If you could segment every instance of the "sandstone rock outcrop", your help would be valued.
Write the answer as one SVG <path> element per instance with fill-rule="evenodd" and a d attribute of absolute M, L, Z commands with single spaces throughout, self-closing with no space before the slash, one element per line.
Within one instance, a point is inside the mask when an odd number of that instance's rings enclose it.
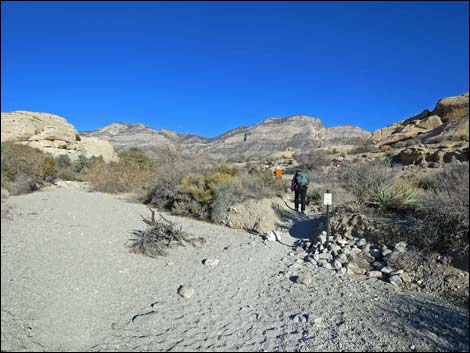
<path fill-rule="evenodd" d="M 69 123 L 62 117 L 53 114 L 22 111 L 17 111 L 13 112 L 1 113 L 1 142 L 11 142 L 24 144 L 41 150 L 54 156 L 67 155 L 72 160 L 78 159 L 80 155 L 84 155 L 85 157 L 102 156 L 105 161 L 109 161 L 117 159 L 117 157 L 112 146 L 108 141 L 96 138 L 85 137 L 81 137 L 76 130 L 74 126 Z"/>
<path fill-rule="evenodd" d="M 469 92 L 464 94 L 439 100 L 433 111 L 425 110 L 421 113 L 378 130 L 372 133 L 371 140 L 384 150 L 388 150 L 393 156 L 393 160 L 406 165 L 410 164 L 433 167 L 456 160 L 461 161 L 468 161 L 469 133 Z"/>

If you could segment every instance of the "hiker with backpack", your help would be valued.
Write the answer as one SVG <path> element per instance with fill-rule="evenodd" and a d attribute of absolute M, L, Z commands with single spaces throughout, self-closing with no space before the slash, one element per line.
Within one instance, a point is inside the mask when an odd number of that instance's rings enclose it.
<path fill-rule="evenodd" d="M 306 196 L 308 185 L 308 180 L 305 174 L 300 168 L 298 168 L 291 182 L 291 189 L 295 194 L 295 207 L 296 211 L 299 211 L 299 200 L 301 207 L 301 212 L 304 213 L 305 211 L 305 206 Z"/>

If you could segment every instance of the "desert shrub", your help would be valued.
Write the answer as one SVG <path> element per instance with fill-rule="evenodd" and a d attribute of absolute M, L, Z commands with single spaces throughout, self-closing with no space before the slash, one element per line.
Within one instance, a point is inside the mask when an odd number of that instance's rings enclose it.
<path fill-rule="evenodd" d="M 417 145 L 421 143 L 421 140 L 417 137 L 413 138 L 412 138 L 396 142 L 397 143 L 394 143 L 393 147 L 398 148 L 402 148 Z"/>
<path fill-rule="evenodd" d="M 55 176 L 57 173 L 56 163 L 54 158 L 50 157 L 45 157 L 43 161 L 43 168 L 42 166 L 43 172 L 43 177 L 45 178 L 51 176 Z"/>
<path fill-rule="evenodd" d="M 469 171 L 468 164 L 460 165 L 447 165 L 440 171 L 430 176 L 423 177 L 420 182 L 420 186 L 427 191 L 421 195 L 416 211 L 416 216 L 425 221 L 421 226 L 421 234 L 425 235 L 430 248 L 438 248 L 445 249 L 452 252 L 462 252 L 468 254 L 469 234 Z"/>
<path fill-rule="evenodd" d="M 82 179 L 79 173 L 80 170 L 76 170 L 76 167 L 79 162 L 79 160 L 73 162 L 68 155 L 61 155 L 55 158 L 56 176 L 64 180 L 77 180 L 81 181 Z"/>
<path fill-rule="evenodd" d="M 56 174 L 54 159 L 46 154 L 39 150 L 25 145 L 9 143 L 1 143 L 1 172 L 2 186 L 6 187 L 11 194 L 18 194 L 30 192 L 39 188 L 43 183 L 45 177 Z"/>
<path fill-rule="evenodd" d="M 67 169 L 71 167 L 72 166 L 72 162 L 69 156 L 67 155 L 61 155 L 57 157 L 56 156 L 55 161 L 56 167 L 59 169 Z"/>
<path fill-rule="evenodd" d="M 331 158 L 329 153 L 325 151 L 321 150 L 316 150 L 304 153 L 294 153 L 293 158 L 297 160 L 302 168 L 310 170 L 317 170 L 330 165 L 331 163 Z"/>
<path fill-rule="evenodd" d="M 152 159 L 145 154 L 141 149 L 135 147 L 129 148 L 131 149 L 121 151 L 118 153 L 119 161 L 127 165 L 136 169 L 143 170 L 148 170 L 152 167 L 153 163 Z"/>
<path fill-rule="evenodd" d="M 337 172 L 336 178 L 348 190 L 355 196 L 358 203 L 364 203 L 369 197 L 372 189 L 374 190 L 390 181 L 393 176 L 391 170 L 390 165 L 388 160 L 377 159 L 370 162 L 356 161 L 358 162 L 343 162 Z"/>
<path fill-rule="evenodd" d="M 197 218 L 206 219 L 210 219 L 211 208 L 215 195 L 217 189 L 222 185 L 232 179 L 238 170 L 234 168 L 225 165 L 221 165 L 213 168 L 202 174 L 194 174 L 183 177 L 178 187 L 178 191 L 172 206 L 172 212 L 179 215 L 193 216 Z"/>
<path fill-rule="evenodd" d="M 155 220 L 155 211 L 150 209 L 152 215 L 150 219 L 146 218 L 142 216 L 143 221 L 149 226 L 144 230 L 137 230 L 133 232 L 134 237 L 129 247 L 131 252 L 148 256 L 154 258 L 158 256 L 168 256 L 167 250 L 176 246 L 185 246 L 186 243 L 194 246 L 205 243 L 205 239 L 201 237 L 191 237 L 183 231 L 181 227 L 178 227 L 161 215 L 159 220 Z"/>
<path fill-rule="evenodd" d="M 168 150 L 164 153 L 159 154 L 155 161 L 155 168 L 152 174 L 152 178 L 148 185 L 137 196 L 139 201 L 145 203 L 149 203 L 160 209 L 171 210 L 178 194 L 178 188 L 183 178 L 188 175 L 202 173 L 208 169 L 208 161 L 198 156 L 186 156 L 178 152 Z"/>
<path fill-rule="evenodd" d="M 371 152 L 375 152 L 380 151 L 380 150 L 377 145 L 376 145 L 372 143 L 368 143 L 354 148 L 349 151 L 348 154 L 352 155 L 355 154 L 367 153 Z"/>
<path fill-rule="evenodd" d="M 224 217 L 229 207 L 241 202 L 251 199 L 259 200 L 265 198 L 271 198 L 277 196 L 281 196 L 285 191 L 285 185 L 276 180 L 269 169 L 263 170 L 250 167 L 248 169 L 241 172 L 219 187 L 216 191 L 214 200 L 212 205 L 211 218 L 214 222 L 220 222 Z"/>
<path fill-rule="evenodd" d="M 108 163 L 98 160 L 94 161 L 87 172 L 86 179 L 91 182 L 92 187 L 96 190 L 109 193 L 132 192 L 136 192 L 140 191 L 147 186 L 152 178 L 152 160 L 148 157 L 140 150 L 136 148 L 119 152 L 119 162 L 112 161 Z"/>

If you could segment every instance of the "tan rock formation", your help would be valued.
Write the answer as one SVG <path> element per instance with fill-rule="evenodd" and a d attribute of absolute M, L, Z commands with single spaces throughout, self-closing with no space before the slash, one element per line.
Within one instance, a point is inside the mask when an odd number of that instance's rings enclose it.
<path fill-rule="evenodd" d="M 96 138 L 81 138 L 74 126 L 69 123 L 62 117 L 53 114 L 22 111 L 1 113 L 1 142 L 12 142 L 24 144 L 41 150 L 54 156 L 67 155 L 72 160 L 77 160 L 81 154 L 87 157 L 102 155 L 105 161 L 109 161 L 118 159 L 111 144 L 107 141 Z"/>

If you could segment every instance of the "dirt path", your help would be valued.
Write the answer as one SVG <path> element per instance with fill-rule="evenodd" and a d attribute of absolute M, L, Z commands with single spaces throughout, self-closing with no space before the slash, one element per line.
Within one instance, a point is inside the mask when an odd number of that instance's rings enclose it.
<path fill-rule="evenodd" d="M 145 206 L 128 202 L 119 197 L 68 188 L 58 188 L 10 198 L 11 219 L 2 220 L 1 243 L 1 296 L 2 350 L 69 351 L 292 351 L 296 350 L 311 351 L 406 351 L 411 347 L 418 351 L 468 351 L 468 310 L 400 291 L 383 282 L 340 276 L 329 270 L 305 267 L 302 253 L 294 254 L 288 246 L 274 242 L 263 243 L 258 236 L 242 231 L 182 218 L 169 217 L 191 234 L 206 237 L 207 243 L 203 248 L 175 248 L 168 257 L 155 259 L 129 253 L 125 246 L 133 230 L 144 228 L 139 215 L 148 213 Z M 282 241 L 289 246 L 308 229 L 309 221 L 295 224 L 290 235 Z M 313 282 L 308 288 L 296 283 L 295 277 L 304 272 L 312 274 Z M 196 291 L 192 298 L 184 299 L 177 295 L 179 285 L 191 286 Z M 219 258 L 219 265 L 213 267 L 201 264 L 204 258 Z M 314 324 L 315 317 L 321 317 L 321 323 Z"/>

